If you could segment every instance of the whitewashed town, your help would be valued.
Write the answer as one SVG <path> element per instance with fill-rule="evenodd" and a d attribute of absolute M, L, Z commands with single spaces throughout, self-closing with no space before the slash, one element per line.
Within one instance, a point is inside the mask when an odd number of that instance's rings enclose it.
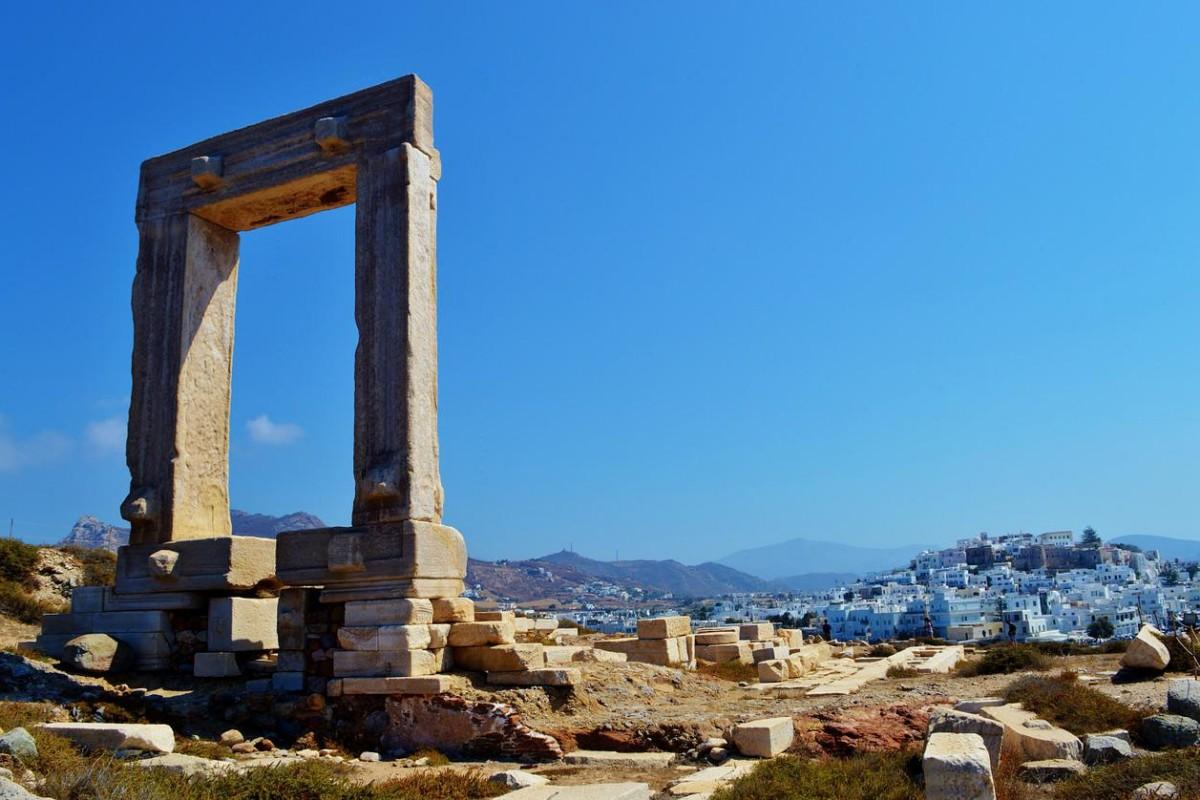
<path fill-rule="evenodd" d="M 1180 624 L 1193 625 L 1200 602 L 1200 584 L 1193 582 L 1197 566 L 1162 560 L 1156 551 L 1143 551 L 1129 544 L 1105 544 L 1089 527 L 1078 538 L 1073 530 L 991 536 L 985 533 L 957 541 L 953 547 L 921 552 L 905 567 L 871 574 L 854 583 L 832 587 L 820 593 L 734 594 L 683 607 L 698 626 L 717 621 L 775 620 L 796 623 L 807 632 L 842 641 L 882 641 L 925 636 L 960 643 L 1002 640 L 1053 642 L 1133 638 L 1144 622 L 1168 631 Z M 632 631 L 641 612 L 635 607 L 626 609 L 569 611 L 559 615 L 596 630 Z M 605 591 L 615 593 L 618 587 L 606 586 Z"/>

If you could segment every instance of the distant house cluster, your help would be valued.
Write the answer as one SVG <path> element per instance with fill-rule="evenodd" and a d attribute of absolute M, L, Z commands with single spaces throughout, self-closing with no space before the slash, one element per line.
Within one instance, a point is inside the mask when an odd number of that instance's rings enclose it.
<path fill-rule="evenodd" d="M 1196 621 L 1194 609 L 1200 608 L 1200 583 L 1192 582 L 1191 574 L 1172 563 L 1161 561 L 1157 552 L 1104 544 L 1094 537 L 1079 543 L 1071 530 L 1037 534 L 1022 533 L 992 537 L 985 533 L 959 541 L 952 547 L 918 553 L 908 567 L 874 574 L 852 584 L 767 605 L 744 598 L 725 598 L 713 609 L 716 616 L 758 617 L 792 615 L 841 640 L 861 639 L 874 640 L 930 635 L 956 642 L 1009 638 L 1019 641 L 1082 641 L 1099 637 L 1131 638 L 1144 621 L 1166 628 Z"/>

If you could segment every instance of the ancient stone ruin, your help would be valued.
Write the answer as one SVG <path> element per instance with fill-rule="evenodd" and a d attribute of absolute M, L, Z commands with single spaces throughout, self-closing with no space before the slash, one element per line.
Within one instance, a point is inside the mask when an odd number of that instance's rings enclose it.
<path fill-rule="evenodd" d="M 321 691 L 330 677 L 373 679 L 376 690 L 443 688 L 432 676 L 449 668 L 451 648 L 512 645 L 514 631 L 508 621 L 475 622 L 473 604 L 462 598 L 466 548 L 461 533 L 442 523 L 443 494 L 438 466 L 436 300 L 436 191 L 442 165 L 433 141 L 431 90 L 415 76 L 409 76 L 203 141 L 142 163 L 136 212 L 140 243 L 133 289 L 134 339 L 127 455 L 132 487 L 120 510 L 131 525 L 130 544 L 119 549 L 116 587 L 76 591 L 70 614 L 47 616 L 38 645 L 54 654 L 79 634 L 105 633 L 131 648 L 141 669 L 192 668 L 197 676 L 239 675 L 265 654 L 278 650 L 275 689 Z M 240 232 L 355 203 L 355 313 L 359 336 L 355 359 L 353 526 L 282 533 L 276 541 L 231 535 L 228 478 L 230 389 Z M 543 666 L 530 655 L 517 666 Z"/>

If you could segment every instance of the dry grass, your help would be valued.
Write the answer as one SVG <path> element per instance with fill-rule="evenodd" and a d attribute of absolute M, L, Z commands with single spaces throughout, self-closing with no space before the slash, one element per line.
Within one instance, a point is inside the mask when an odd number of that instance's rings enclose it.
<path fill-rule="evenodd" d="M 1195 800 L 1200 797 L 1200 749 L 1190 748 L 1125 760 L 1112 765 L 1091 768 L 1086 774 L 1070 778 L 1054 786 L 1051 796 L 1054 800 L 1127 800 L 1140 785 L 1157 781 L 1168 781 L 1176 785 L 1180 791 L 1179 800 Z"/>
<path fill-rule="evenodd" d="M 923 794 L 917 780 L 920 770 L 920 755 L 912 752 L 863 753 L 846 759 L 825 759 L 809 760 L 787 756 L 763 762 L 749 774 L 715 793 L 711 800 L 921 800 Z"/>
<path fill-rule="evenodd" d="M 415 760 L 423 758 L 428 759 L 428 766 L 444 766 L 451 763 L 449 758 L 437 750 L 429 748 L 423 748 L 413 753 L 409 758 Z"/>
<path fill-rule="evenodd" d="M 960 677 L 973 677 L 978 675 L 1007 674 L 1024 671 L 1045 671 L 1052 667 L 1052 659 L 1035 646 L 1024 644 L 1006 644 L 986 650 L 982 658 L 965 662 L 959 666 L 957 672 Z"/>
<path fill-rule="evenodd" d="M 1102 692 L 1078 682 L 1076 673 L 1065 671 L 1055 676 L 1025 676 L 1017 679 L 1006 688 L 1003 698 L 1008 702 L 1022 704 L 1025 709 L 1052 723 L 1078 735 L 1120 728 L 1128 730 L 1135 735 L 1144 716 L 1151 712 L 1130 707 Z"/>
<path fill-rule="evenodd" d="M 232 756 L 229 748 L 217 742 L 206 740 L 198 740 L 176 737 L 175 752 L 204 758 L 219 759 Z"/>
<path fill-rule="evenodd" d="M 732 661 L 716 663 L 698 660 L 697 665 L 697 672 L 723 680 L 737 683 L 742 682 L 754 683 L 758 682 L 758 673 L 757 666 L 753 664 L 744 664 L 739 661 Z"/>
<path fill-rule="evenodd" d="M 886 672 L 886 677 L 898 679 L 910 679 L 920 677 L 922 674 L 915 669 L 898 665 L 892 665 Z"/>

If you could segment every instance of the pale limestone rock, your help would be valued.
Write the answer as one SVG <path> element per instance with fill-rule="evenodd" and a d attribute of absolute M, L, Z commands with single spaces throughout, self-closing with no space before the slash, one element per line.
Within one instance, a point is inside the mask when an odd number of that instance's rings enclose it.
<path fill-rule="evenodd" d="M 452 598 L 440 598 L 432 600 L 433 612 L 433 622 L 438 623 L 447 623 L 470 622 L 475 621 L 475 610 L 474 601 L 468 598 L 456 597 Z"/>
<path fill-rule="evenodd" d="M 774 636 L 774 627 L 772 623 L 768 622 L 756 622 L 752 623 L 744 623 L 739 626 L 739 639 L 745 641 L 750 641 L 754 642 L 768 640 Z"/>
<path fill-rule="evenodd" d="M 691 633 L 690 617 L 684 616 L 669 616 L 650 619 L 639 620 L 637 624 L 637 633 L 639 639 L 663 639 L 684 636 Z"/>
<path fill-rule="evenodd" d="M 433 620 L 433 609 L 431 601 L 426 599 L 406 598 L 371 600 L 347 602 L 345 608 L 345 625 L 352 626 L 431 624 Z"/>
<path fill-rule="evenodd" d="M 988 753 L 990 762 L 993 770 L 998 768 L 1005 728 L 1000 722 L 978 715 L 958 711 L 946 708 L 938 708 L 929 716 L 928 733 L 969 733 L 979 735 L 984 743 Z"/>
<path fill-rule="evenodd" d="M 1005 725 L 1005 741 L 1011 740 L 1027 760 L 1046 760 L 1063 758 L 1073 760 L 1081 760 L 1083 751 L 1082 741 L 1069 732 L 1053 726 L 1017 705 L 990 706 L 980 709 L 980 715 Z"/>
<path fill-rule="evenodd" d="M 739 638 L 739 633 L 737 629 L 729 628 L 725 629 L 698 629 L 695 634 L 697 646 L 730 645 L 738 644 Z"/>
<path fill-rule="evenodd" d="M 163 724 L 103 723 L 64 722 L 60 723 L 46 723 L 40 726 L 44 730 L 66 738 L 81 746 L 96 750 L 140 750 L 165 753 L 173 752 L 175 740 L 172 727 Z"/>
<path fill-rule="evenodd" d="M 776 683 L 785 681 L 791 677 L 788 662 L 784 660 L 766 660 L 757 663 L 758 678 L 761 683 Z"/>
<path fill-rule="evenodd" d="M 743 755 L 764 758 L 769 758 L 784 752 L 791 746 L 794 735 L 794 726 L 791 717 L 778 717 L 747 722 L 735 726 L 731 737 L 734 745 Z"/>
<path fill-rule="evenodd" d="M 130 764 L 142 768 L 158 768 L 170 773 L 187 776 L 207 776 L 219 774 L 236 769 L 236 765 L 230 762 L 205 758 L 173 752 L 145 759 L 134 760 Z"/>
<path fill-rule="evenodd" d="M 515 642 L 515 626 L 510 622 L 471 622 L 469 623 L 456 623 L 451 628 L 448 641 L 452 647 L 466 647 L 488 645 L 510 644 Z"/>
<path fill-rule="evenodd" d="M 546 664 L 545 649 L 541 644 L 518 643 L 506 645 L 462 647 L 453 648 L 454 663 L 461 669 L 489 672 L 496 671 L 516 671 L 542 668 Z"/>
<path fill-rule="evenodd" d="M 236 652 L 279 649 L 277 628 L 278 598 L 214 597 L 209 601 L 208 628 L 208 646 L 210 650 Z"/>
<path fill-rule="evenodd" d="M 660 769 L 668 767 L 675 762 L 675 754 L 668 752 L 626 752 L 587 750 L 577 750 L 564 755 L 563 762 L 569 765 L 618 768 L 645 769 Z"/>
<path fill-rule="evenodd" d="M 386 651 L 340 651 L 334 651 L 333 660 L 334 675 L 338 677 L 374 677 L 393 676 L 412 677 L 435 674 L 441 670 L 441 654 L 426 650 Z"/>
<path fill-rule="evenodd" d="M 466 688 L 466 683 L 461 677 L 445 675 L 431 675 L 415 677 L 351 677 L 336 679 L 337 683 L 336 693 L 330 696 L 351 695 L 433 695 L 461 691 Z"/>
<path fill-rule="evenodd" d="M 1121 660 L 1121 666 L 1132 669 L 1158 670 L 1165 670 L 1170 660 L 1170 653 L 1166 646 L 1158 637 L 1161 633 L 1151 625 L 1143 625 L 1136 636 L 1129 644 Z"/>
<path fill-rule="evenodd" d="M 496 783 L 510 789 L 520 789 L 535 786 L 541 786 L 550 783 L 549 778 L 522 770 L 505 770 L 491 774 L 488 778 L 489 782 Z"/>
<path fill-rule="evenodd" d="M 480 622 L 515 622 L 517 618 L 514 611 L 510 610 L 480 610 L 476 609 L 473 621 Z M 521 618 L 526 620 L 529 624 L 529 629 L 533 630 L 534 620 L 527 618 Z"/>
<path fill-rule="evenodd" d="M 487 672 L 487 681 L 489 685 L 514 686 L 574 686 L 581 682 L 582 678 L 579 668 L 539 668 L 530 670 Z"/>
<path fill-rule="evenodd" d="M 605 784 L 563 785 L 551 784 L 520 789 L 503 796 L 508 800 L 650 800 L 652 795 L 649 785 L 645 783 L 609 783 Z"/>
<path fill-rule="evenodd" d="M 995 800 L 995 790 L 992 776 L 990 756 L 981 736 L 970 733 L 942 733 L 930 734 L 923 756 L 923 766 L 926 800 Z"/>

